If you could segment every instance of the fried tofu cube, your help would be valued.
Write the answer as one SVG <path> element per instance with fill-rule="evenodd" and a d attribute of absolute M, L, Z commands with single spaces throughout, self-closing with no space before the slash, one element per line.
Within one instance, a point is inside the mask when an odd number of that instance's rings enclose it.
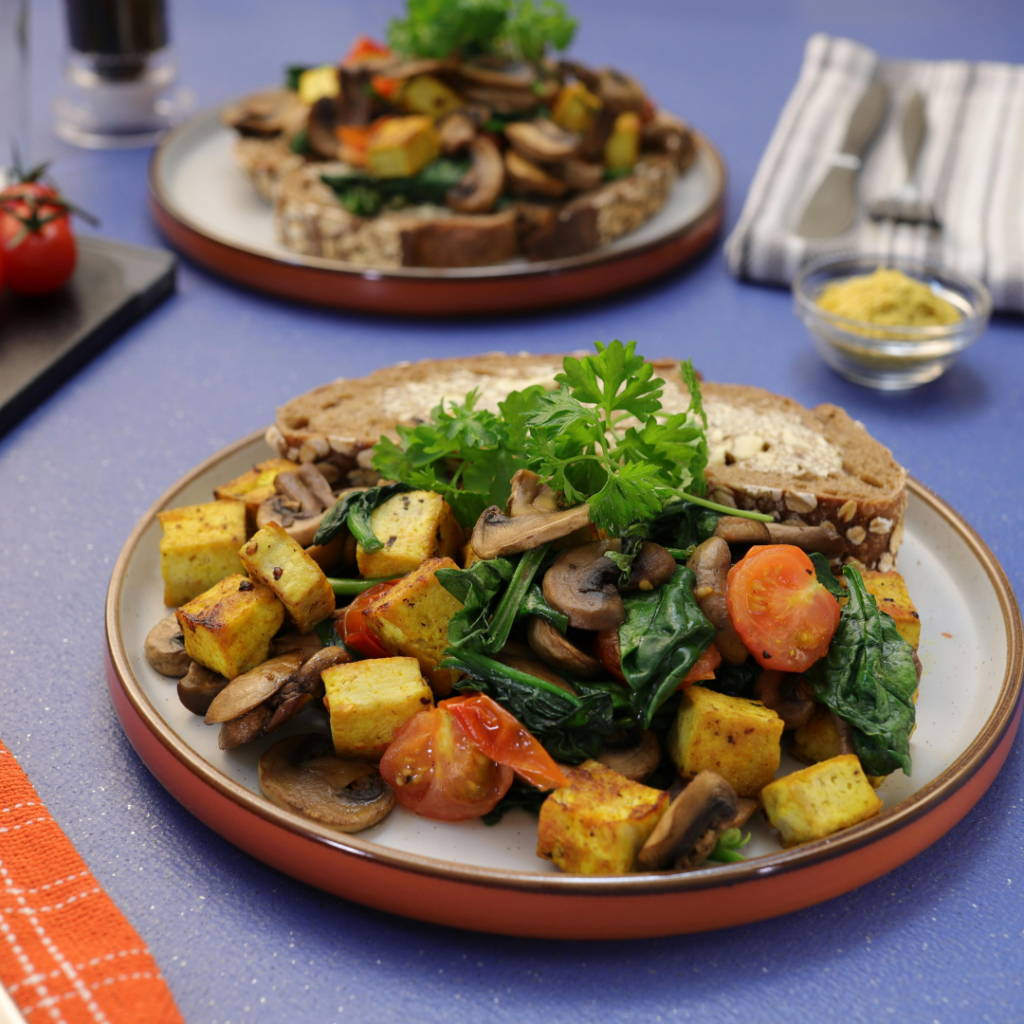
<path fill-rule="evenodd" d="M 893 617 L 899 634 L 917 651 L 920 640 L 920 617 L 910 597 L 905 581 L 900 573 L 894 571 L 884 572 L 865 570 L 862 574 L 866 590 L 875 597 L 878 609 Z"/>
<path fill-rule="evenodd" d="M 448 625 L 451 619 L 463 606 L 436 578 L 436 570 L 443 568 L 458 569 L 457 564 L 449 557 L 429 559 L 382 595 L 364 612 L 364 619 L 390 654 L 416 658 L 434 693 L 439 697 L 449 694 L 459 674 L 454 670 L 440 668 L 448 642 Z"/>
<path fill-rule="evenodd" d="M 561 127 L 569 131 L 586 134 L 603 105 L 599 97 L 589 91 L 582 82 L 576 81 L 567 84 L 561 88 L 556 98 L 551 111 L 551 119 Z"/>
<path fill-rule="evenodd" d="M 618 115 L 614 123 L 613 131 L 604 146 L 604 164 L 609 170 L 628 171 L 635 165 L 639 156 L 641 123 L 638 113 L 627 111 Z"/>
<path fill-rule="evenodd" d="M 442 557 L 456 558 L 464 542 L 464 535 L 450 508 L 441 495 L 430 491 L 411 491 L 389 498 L 371 514 L 371 527 L 384 546 L 376 552 L 369 553 L 357 545 L 356 558 L 360 575 L 366 578 L 399 576 L 413 571 L 428 559 Z"/>
<path fill-rule="evenodd" d="M 427 115 L 434 119 L 439 119 L 445 115 L 463 106 L 464 102 L 456 92 L 439 79 L 431 75 L 418 75 L 407 82 L 402 89 L 399 102 L 402 108 L 410 114 Z"/>
<path fill-rule="evenodd" d="M 274 592 L 284 606 L 291 620 L 300 633 L 307 634 L 335 610 L 335 599 L 332 587 L 321 568 L 291 536 L 277 523 L 272 521 L 254 535 L 239 551 L 240 559 L 252 578 L 260 581 Z"/>
<path fill-rule="evenodd" d="M 440 139 L 432 117 L 418 114 L 402 117 L 391 118 L 383 122 L 372 133 L 367 146 L 367 167 L 371 174 L 380 178 L 401 178 L 414 176 L 440 155 L 441 149 Z"/>
<path fill-rule="evenodd" d="M 393 739 L 395 731 L 417 713 L 433 706 L 432 692 L 421 675 L 418 661 L 410 656 L 370 659 L 332 666 L 322 672 L 335 751 L 339 757 L 357 757 L 379 760 Z"/>
<path fill-rule="evenodd" d="M 296 471 L 300 468 L 298 464 L 288 459 L 274 458 L 256 464 L 253 469 L 216 488 L 214 492 L 215 498 L 222 500 L 232 500 L 244 502 L 247 515 L 247 527 L 250 535 L 256 531 L 256 514 L 261 503 L 275 495 L 274 482 L 278 474 L 285 471 Z"/>
<path fill-rule="evenodd" d="M 176 607 L 192 600 L 229 575 L 243 571 L 237 550 L 247 537 L 245 506 L 235 501 L 215 501 L 208 503 L 177 508 L 157 513 L 163 532 L 159 547 L 161 567 L 164 584 L 164 601 L 167 606 Z"/>
<path fill-rule="evenodd" d="M 740 797 L 754 797 L 773 779 L 781 758 L 780 739 L 785 725 L 779 715 L 759 702 L 717 692 L 694 684 L 684 690 L 679 709 L 666 741 L 667 751 L 683 777 L 689 779 L 702 770 L 715 771 L 729 782 Z"/>
<path fill-rule="evenodd" d="M 234 574 L 220 581 L 208 590 L 176 610 L 176 617 L 182 630 L 186 652 L 194 661 L 230 680 L 263 663 L 269 657 L 271 641 L 284 621 L 285 609 L 271 589 L 240 574 Z"/>
<path fill-rule="evenodd" d="M 325 65 L 304 70 L 298 77 L 297 90 L 300 100 L 308 105 L 312 105 L 322 98 L 332 98 L 338 96 L 340 92 L 340 81 L 337 67 L 330 65 Z"/>
<path fill-rule="evenodd" d="M 476 554 L 471 541 L 467 541 L 463 546 L 462 551 L 462 567 L 467 570 L 476 562 L 481 560 Z"/>
<path fill-rule="evenodd" d="M 831 759 L 840 755 L 839 738 L 831 711 L 825 705 L 818 705 L 812 717 L 808 722 L 793 731 L 792 755 L 806 764 L 813 764 Z M 868 780 L 876 790 L 887 776 L 879 776 L 867 775 Z"/>
<path fill-rule="evenodd" d="M 770 783 L 762 790 L 761 797 L 769 822 L 780 834 L 783 846 L 788 847 L 820 838 L 868 819 L 879 813 L 882 803 L 869 782 L 856 755 L 846 753 L 790 774 Z"/>
<path fill-rule="evenodd" d="M 567 873 L 591 875 L 619 875 L 628 873 L 633 867 L 638 853 L 669 805 L 669 793 L 630 780 L 597 761 L 589 760 L 577 767 L 565 770 L 570 784 L 555 790 L 542 805 L 539 818 L 537 855 L 551 860 L 556 866 Z"/>

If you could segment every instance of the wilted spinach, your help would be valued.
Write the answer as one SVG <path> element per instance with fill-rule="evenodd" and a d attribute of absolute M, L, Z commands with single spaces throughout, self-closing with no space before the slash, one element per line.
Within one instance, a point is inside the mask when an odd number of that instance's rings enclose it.
<path fill-rule="evenodd" d="M 638 723 L 649 728 L 658 708 L 671 696 L 714 638 L 714 628 L 700 610 L 693 592 L 695 576 L 692 570 L 678 566 L 671 580 L 653 590 L 632 592 L 623 596 L 627 619 L 618 629 L 622 671 L 631 689 L 631 709 Z"/>
<path fill-rule="evenodd" d="M 646 538 L 673 550 L 674 557 L 688 556 L 698 544 L 712 536 L 722 514 L 685 500 L 669 502 L 660 513 L 649 524 Z"/>
<path fill-rule="evenodd" d="M 506 794 L 492 811 L 482 816 L 480 821 L 489 826 L 497 824 L 510 809 L 521 808 L 535 816 L 539 815 L 541 806 L 553 790 L 540 790 L 528 783 L 524 782 L 517 777 Z"/>
<path fill-rule="evenodd" d="M 831 595 L 838 599 L 847 596 L 845 591 L 842 587 L 833 573 L 826 557 L 819 552 L 813 552 L 809 557 L 814 566 L 817 579 Z"/>
<path fill-rule="evenodd" d="M 346 210 L 360 216 L 374 216 L 386 205 L 393 206 L 403 202 L 416 204 L 431 203 L 443 204 L 448 191 L 461 181 L 468 171 L 470 165 L 468 160 L 441 158 L 428 163 L 416 176 L 397 178 L 378 178 L 357 169 L 339 173 L 321 175 L 321 180 L 332 189 Z"/>
<path fill-rule="evenodd" d="M 805 679 L 814 687 L 815 697 L 852 726 L 855 749 L 867 774 L 886 775 L 900 768 L 909 776 L 911 772 L 909 740 L 915 721 L 914 694 L 919 683 L 912 648 L 899 634 L 893 618 L 878 609 L 874 598 L 866 589 L 860 573 L 848 565 L 844 569 L 849 600 L 842 610 L 838 627 L 827 654 L 805 673 Z"/>
<path fill-rule="evenodd" d="M 715 673 L 715 679 L 701 682 L 703 687 L 728 695 L 749 698 L 753 696 L 753 688 L 763 668 L 751 658 L 736 666 L 724 660 Z"/>
<path fill-rule="evenodd" d="M 385 545 L 372 530 L 370 516 L 375 509 L 395 495 L 410 491 L 411 487 L 402 483 L 394 483 L 349 494 L 340 499 L 324 516 L 314 538 L 314 545 L 325 545 L 337 537 L 346 526 L 365 552 L 371 553 L 381 550 Z"/>

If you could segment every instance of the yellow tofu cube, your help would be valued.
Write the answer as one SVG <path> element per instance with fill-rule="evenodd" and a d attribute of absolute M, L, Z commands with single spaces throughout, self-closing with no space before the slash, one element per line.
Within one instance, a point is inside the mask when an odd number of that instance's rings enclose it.
<path fill-rule="evenodd" d="M 783 846 L 788 847 L 823 837 L 872 817 L 880 811 L 883 803 L 871 786 L 855 754 L 840 755 L 790 774 L 767 785 L 760 794 L 769 822 L 780 834 Z"/>
<path fill-rule="evenodd" d="M 839 756 L 840 752 L 838 735 L 831 712 L 825 705 L 818 705 L 811 720 L 793 731 L 792 755 L 806 764 L 814 764 Z M 868 780 L 876 790 L 887 776 L 879 776 L 867 775 Z"/>
<path fill-rule="evenodd" d="M 917 651 L 920 640 L 920 618 L 915 606 L 911 599 L 904 578 L 896 571 L 884 572 L 865 570 L 862 574 L 866 590 L 875 597 L 878 609 L 893 617 L 899 634 Z"/>
<path fill-rule="evenodd" d="M 565 770 L 570 785 L 555 790 L 542 804 L 539 821 L 537 855 L 551 860 L 566 873 L 592 875 L 619 875 L 628 873 L 633 867 L 638 853 L 669 805 L 669 793 L 630 780 L 597 761 L 588 760 L 578 767 Z"/>
<path fill-rule="evenodd" d="M 412 177 L 440 155 L 441 149 L 440 139 L 432 118 L 424 114 L 386 119 L 373 133 L 367 145 L 367 168 L 371 174 L 381 178 L 393 178 Z"/>
<path fill-rule="evenodd" d="M 385 547 L 369 554 L 361 546 L 357 546 L 356 557 L 359 572 L 364 578 L 395 577 L 409 573 L 431 558 L 457 556 L 464 542 L 463 532 L 447 503 L 439 494 L 429 491 L 413 491 L 393 496 L 371 513 L 371 527 Z"/>
<path fill-rule="evenodd" d="M 239 574 L 224 579 L 177 610 L 176 615 L 183 634 L 185 649 L 192 660 L 230 680 L 262 663 L 269 657 L 271 640 L 284 622 L 285 608 L 270 589 Z"/>
<path fill-rule="evenodd" d="M 631 110 L 618 115 L 615 121 L 613 130 L 605 145 L 604 152 L 604 162 L 607 169 L 623 171 L 629 170 L 636 164 L 639 154 L 641 124 L 639 115 Z"/>
<path fill-rule="evenodd" d="M 364 613 L 365 621 L 390 654 L 416 658 L 434 693 L 440 697 L 448 695 L 460 673 L 440 667 L 448 641 L 448 623 L 463 605 L 438 582 L 435 573 L 440 568 L 458 569 L 457 564 L 449 557 L 429 559 L 382 595 Z"/>
<path fill-rule="evenodd" d="M 694 684 L 684 691 L 679 709 L 666 741 L 667 751 L 683 777 L 689 779 L 702 770 L 715 771 L 729 782 L 740 797 L 754 797 L 773 779 L 781 758 L 780 739 L 785 725 L 779 715 L 759 702 L 717 692 Z"/>
<path fill-rule="evenodd" d="M 408 81 L 401 90 L 400 101 L 401 108 L 411 114 L 428 115 L 435 120 L 463 106 L 463 100 L 457 93 L 442 81 L 431 75 L 419 75 Z"/>
<path fill-rule="evenodd" d="M 330 98 L 340 95 L 340 83 L 338 69 L 332 65 L 327 65 L 307 69 L 299 75 L 297 93 L 302 102 L 311 105 L 321 98 Z"/>
<path fill-rule="evenodd" d="M 239 553 L 242 562 L 252 578 L 260 581 L 274 592 L 285 608 L 289 617 L 300 633 L 307 634 L 335 610 L 335 599 L 331 585 L 317 562 L 276 522 L 270 522 L 243 545 Z"/>
<path fill-rule="evenodd" d="M 474 563 L 481 560 L 476 554 L 471 541 L 467 541 L 463 546 L 462 551 L 462 567 L 466 569 L 470 568 Z"/>
<path fill-rule="evenodd" d="M 575 81 L 562 87 L 555 100 L 551 113 L 552 120 L 565 130 L 586 134 L 603 105 L 599 97 L 590 92 L 581 82 Z"/>
<path fill-rule="evenodd" d="M 216 488 L 213 493 L 216 499 L 241 501 L 245 504 L 247 516 L 247 527 L 250 535 L 256 531 L 256 514 L 260 504 L 275 495 L 274 482 L 278 474 L 285 471 L 298 471 L 300 465 L 288 459 L 275 458 L 257 464 L 251 470 Z"/>
<path fill-rule="evenodd" d="M 431 690 L 422 677 L 417 659 L 409 657 L 392 657 L 365 660 L 332 666 L 322 672 L 335 751 L 339 757 L 357 757 L 379 760 L 392 741 L 395 731 L 417 713 L 434 705 Z"/>
<path fill-rule="evenodd" d="M 163 532 L 159 547 L 161 567 L 164 584 L 164 601 L 167 606 L 175 607 L 190 601 L 230 574 L 243 572 L 237 549 L 246 539 L 246 513 L 244 505 L 234 501 L 216 501 L 208 503 L 178 508 L 157 513 Z"/>

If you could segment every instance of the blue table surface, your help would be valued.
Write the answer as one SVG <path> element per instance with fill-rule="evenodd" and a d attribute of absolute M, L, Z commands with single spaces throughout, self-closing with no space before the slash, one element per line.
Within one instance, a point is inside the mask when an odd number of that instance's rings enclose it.
<path fill-rule="evenodd" d="M 976 527 L 1023 594 L 1024 331 L 1018 319 L 999 318 L 946 378 L 909 395 L 878 395 L 837 378 L 815 356 L 784 291 L 737 283 L 726 272 L 719 242 L 707 257 L 663 282 L 581 309 L 492 320 L 422 323 L 306 309 L 239 288 L 183 261 L 177 295 L 138 324 L 0 442 L 0 734 L 96 875 L 149 943 L 189 1024 L 253 1021 L 658 1020 L 993 1022 L 1024 1020 L 1024 874 L 1021 870 L 1024 753 L 1019 739 L 990 791 L 958 827 L 904 867 L 840 899 L 762 924 L 683 938 L 598 944 L 539 942 L 478 935 L 412 922 L 336 899 L 278 874 L 222 841 L 168 796 L 128 745 L 110 704 L 103 669 L 103 601 L 111 567 L 133 523 L 157 496 L 200 459 L 270 420 L 275 405 L 329 378 L 359 375 L 396 360 L 503 350 L 562 351 L 613 338 L 636 339 L 648 355 L 691 356 L 709 379 L 759 384 L 812 405 L 825 400 L 843 405 Z M 575 1 L 582 24 L 574 51 L 588 61 L 613 63 L 638 73 L 659 101 L 689 118 L 719 144 L 730 168 L 728 223 L 734 222 L 762 150 L 797 73 L 805 39 L 817 29 L 852 36 L 893 57 L 1024 60 L 1024 7 L 1016 2 L 777 0 Z M 399 3 L 250 0 L 244 5 L 177 0 L 170 5 L 184 79 L 204 106 L 275 79 L 284 62 L 333 60 L 357 31 L 378 34 Z M 162 244 L 145 210 L 147 151 L 91 153 L 61 145 L 50 134 L 48 113 L 63 48 L 62 6 L 55 0 L 33 4 L 35 152 L 56 159 L 55 172 L 76 201 L 102 218 L 102 234 L 130 243 Z"/>

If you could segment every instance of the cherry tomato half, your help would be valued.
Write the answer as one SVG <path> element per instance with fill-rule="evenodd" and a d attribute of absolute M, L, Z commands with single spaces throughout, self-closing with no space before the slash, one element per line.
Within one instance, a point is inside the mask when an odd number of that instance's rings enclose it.
<path fill-rule="evenodd" d="M 399 581 L 380 582 L 359 594 L 338 618 L 345 644 L 368 657 L 388 657 L 388 653 L 374 633 L 370 629 L 364 616 L 365 610 Z"/>
<path fill-rule="evenodd" d="M 729 572 L 726 599 L 729 615 L 742 640 L 757 662 L 764 668 L 792 672 L 803 672 L 826 653 L 839 622 L 840 608 L 834 597 L 819 583 L 812 563 L 806 553 L 791 545 L 753 546 Z"/>
<path fill-rule="evenodd" d="M 513 768 L 496 763 L 478 748 L 455 715 L 441 706 L 430 710 L 419 712 L 396 731 L 394 739 L 380 762 L 380 774 L 394 790 L 398 802 L 418 815 L 438 820 L 457 821 L 479 817 L 491 811 L 510 788 L 514 777 Z"/>
<path fill-rule="evenodd" d="M 366 35 L 361 35 L 356 38 L 342 62 L 343 65 L 349 65 L 370 58 L 389 58 L 392 54 L 390 48 L 385 45 L 374 40 Z"/>
<path fill-rule="evenodd" d="M 510 767 L 527 782 L 540 789 L 549 789 L 567 785 L 568 781 L 563 772 L 539 742 L 511 713 L 484 693 L 447 699 L 439 705 L 456 718 L 479 749 L 496 763 Z"/>
<path fill-rule="evenodd" d="M 0 193 L 0 258 L 3 262 L 7 284 L 14 292 L 30 296 L 45 295 L 61 287 L 73 273 L 77 259 L 77 249 L 68 211 L 64 206 L 48 203 L 46 199 L 55 199 L 57 194 L 54 189 L 36 182 L 25 182 L 9 186 Z M 34 220 L 38 226 L 30 226 Z"/>

